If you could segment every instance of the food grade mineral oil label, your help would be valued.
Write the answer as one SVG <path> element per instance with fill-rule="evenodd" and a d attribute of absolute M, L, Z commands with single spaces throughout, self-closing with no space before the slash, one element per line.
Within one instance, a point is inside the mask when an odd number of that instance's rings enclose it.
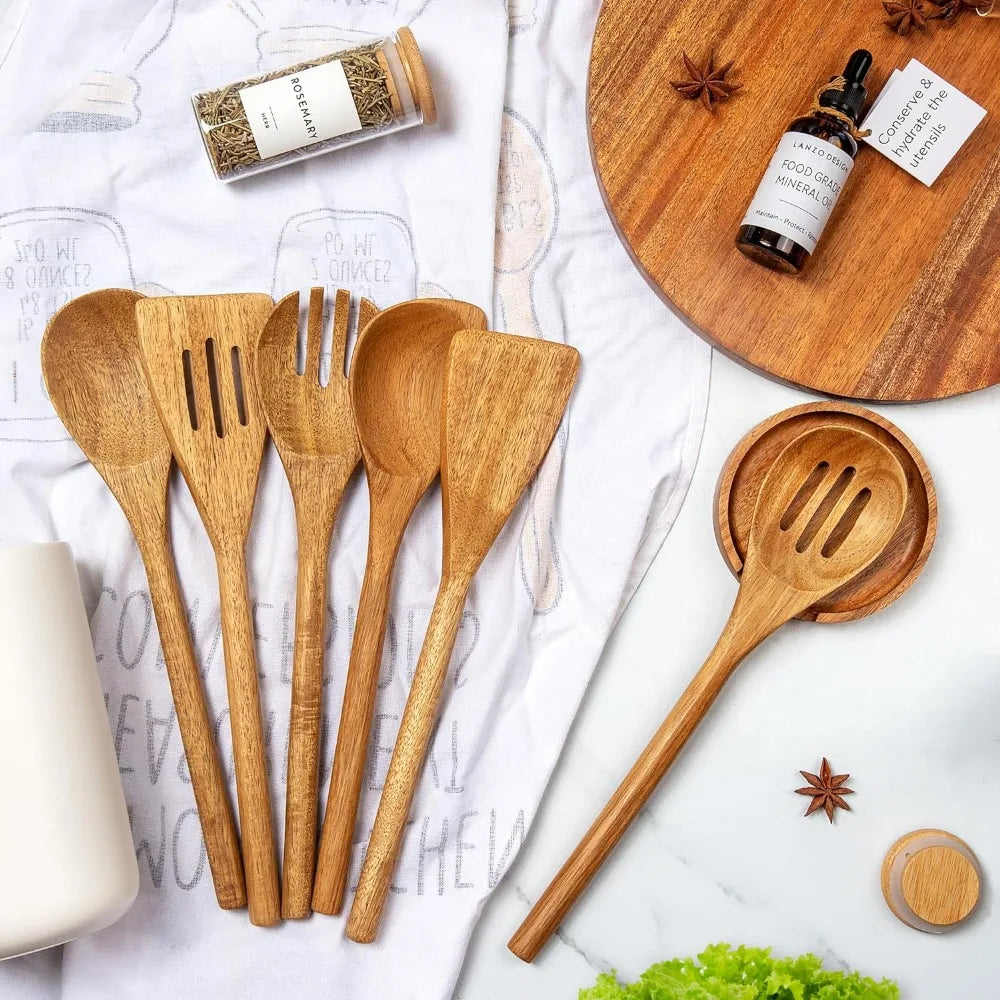
<path fill-rule="evenodd" d="M 261 158 L 265 159 L 341 135 L 361 130 L 362 126 L 342 63 L 335 60 L 314 67 L 242 89 L 239 93 Z"/>
<path fill-rule="evenodd" d="M 827 141 L 801 133 L 789 132 L 782 137 L 746 214 L 742 224 L 762 227 L 792 239 L 812 254 L 854 165 L 853 159 L 844 151 Z"/>

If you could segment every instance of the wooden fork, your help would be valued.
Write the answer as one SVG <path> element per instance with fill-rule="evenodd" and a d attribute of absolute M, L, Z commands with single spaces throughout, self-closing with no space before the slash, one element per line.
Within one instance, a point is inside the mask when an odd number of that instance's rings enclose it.
<path fill-rule="evenodd" d="M 270 433 L 286 471 L 295 507 L 298 539 L 298 569 L 296 595 L 296 619 L 290 715 L 282 892 L 282 916 L 301 919 L 311 912 L 312 884 L 315 870 L 318 796 L 318 755 L 321 725 L 328 558 L 336 514 L 345 488 L 361 456 L 344 366 L 351 304 L 349 291 L 337 291 L 332 317 L 333 333 L 328 385 L 321 385 L 321 344 L 324 326 L 324 290 L 317 287 L 310 292 L 304 373 L 297 374 L 296 363 L 300 295 L 294 292 L 282 299 L 271 314 L 258 343 L 256 358 L 257 379 Z M 378 310 L 369 300 L 360 299 L 358 326 L 361 330 Z"/>

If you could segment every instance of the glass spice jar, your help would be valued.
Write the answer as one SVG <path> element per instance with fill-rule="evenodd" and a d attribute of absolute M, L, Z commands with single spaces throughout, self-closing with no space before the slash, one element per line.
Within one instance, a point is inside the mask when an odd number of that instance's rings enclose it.
<path fill-rule="evenodd" d="M 227 182 L 420 124 L 434 124 L 437 114 L 432 87 L 421 53 L 411 30 L 405 26 L 389 37 L 193 95 L 192 102 L 207 153 L 218 179 Z"/>

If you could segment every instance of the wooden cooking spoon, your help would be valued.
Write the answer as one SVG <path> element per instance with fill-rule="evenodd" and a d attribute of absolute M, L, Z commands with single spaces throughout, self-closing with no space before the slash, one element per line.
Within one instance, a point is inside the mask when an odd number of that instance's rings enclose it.
<path fill-rule="evenodd" d="M 318 764 L 323 687 L 323 673 L 329 551 L 336 515 L 344 490 L 361 457 L 344 367 L 350 312 L 350 293 L 340 289 L 335 297 L 329 382 L 321 385 L 321 351 L 324 317 L 324 289 L 316 286 L 310 292 L 304 373 L 296 373 L 300 294 L 294 292 L 282 299 L 273 311 L 258 341 L 256 360 L 257 381 L 270 432 L 285 469 L 294 502 L 298 540 L 296 615 L 289 735 L 282 892 L 282 917 L 301 918 L 310 914 L 316 852 Z M 360 299 L 358 328 L 363 328 L 378 310 L 368 299 Z"/>
<path fill-rule="evenodd" d="M 246 905 L 246 891 L 238 838 L 188 627 L 168 540 L 167 494 L 172 456 L 142 371 L 134 307 L 143 295 L 126 289 L 106 289 L 82 295 L 59 310 L 48 324 L 41 346 L 42 369 L 50 399 L 60 418 L 117 499 L 135 535 L 145 567 L 164 658 L 218 902 L 226 910 Z"/>
<path fill-rule="evenodd" d="M 447 353 L 453 334 L 462 329 L 486 330 L 487 320 L 482 310 L 465 302 L 443 299 L 423 299 L 406 302 L 383 311 L 365 327 L 353 353 L 349 383 L 369 487 L 370 520 L 367 562 L 360 599 L 319 852 L 313 898 L 313 909 L 326 914 L 340 913 L 346 884 L 380 666 L 393 568 L 402 535 L 416 505 L 439 473 L 440 459 L 442 381 Z"/>
<path fill-rule="evenodd" d="M 160 418 L 213 546 L 218 567 L 223 639 L 244 863 L 251 923 L 267 926 L 280 920 L 278 877 L 267 778 L 267 762 L 260 711 L 257 664 L 246 574 L 245 545 L 253 510 L 266 430 L 254 373 L 253 356 L 257 339 L 274 305 L 269 296 L 261 294 L 220 295 L 139 299 L 135 308 L 144 368 Z"/>
<path fill-rule="evenodd" d="M 348 937 L 357 942 L 374 941 L 412 801 L 420 777 L 468 589 L 476 571 L 546 453 L 564 412 L 579 366 L 579 352 L 564 345 L 504 334 L 463 331 L 453 338 L 445 371 L 441 474 L 443 515 L 442 580 L 409 694 L 346 931 Z"/>
<path fill-rule="evenodd" d="M 907 487 L 904 470 L 895 455 L 873 438 L 848 427 L 832 426 L 805 433 L 786 445 L 766 477 L 757 502 L 738 594 L 731 614 L 714 649 L 597 819 L 509 942 L 507 947 L 523 961 L 532 961 L 628 827 L 743 658 L 773 631 L 855 577 L 879 556 L 894 535 L 906 507 Z"/>

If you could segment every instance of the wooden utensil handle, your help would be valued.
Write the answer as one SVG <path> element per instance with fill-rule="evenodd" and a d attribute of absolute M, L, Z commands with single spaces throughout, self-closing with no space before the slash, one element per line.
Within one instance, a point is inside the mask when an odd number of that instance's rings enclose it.
<path fill-rule="evenodd" d="M 246 905 L 247 899 L 240 845 L 212 725 L 205 700 L 201 677 L 194 657 L 186 615 L 167 538 L 165 522 L 161 521 L 154 531 L 140 529 L 136 533 L 145 567 L 167 673 L 218 902 L 223 909 L 235 909 Z"/>
<path fill-rule="evenodd" d="M 257 665 L 242 540 L 217 551 L 220 591 L 222 628 L 244 864 L 251 922 L 259 926 L 270 926 L 280 919 L 279 886 L 267 777 L 268 771 L 260 708 Z"/>
<path fill-rule="evenodd" d="M 406 822 L 423 767 L 469 584 L 467 579 L 442 580 L 409 693 L 356 893 L 346 927 L 347 938 L 360 943 L 371 943 L 375 938 L 394 870 Z"/>
<path fill-rule="evenodd" d="M 715 647 L 593 824 L 507 944 L 510 951 L 527 963 L 533 961 L 639 812 L 743 658 L 769 634 L 811 603 L 811 599 L 797 592 L 766 585 L 747 587 L 745 577 L 733 610 Z M 775 582 L 763 569 L 754 575 L 768 585 Z"/>
<path fill-rule="evenodd" d="M 377 690 L 389 601 L 393 562 L 395 551 L 379 556 L 377 542 L 372 538 L 359 604 L 317 863 L 313 900 L 313 908 L 320 913 L 335 914 L 341 911 L 350 865 L 354 829 L 365 769 L 370 730 Z"/>
<path fill-rule="evenodd" d="M 302 918 L 310 913 L 315 864 L 318 799 L 318 768 L 326 627 L 327 581 L 330 531 L 310 526 L 307 515 L 299 520 L 295 632 L 289 733 L 282 896 L 282 916 L 287 919 Z"/>

